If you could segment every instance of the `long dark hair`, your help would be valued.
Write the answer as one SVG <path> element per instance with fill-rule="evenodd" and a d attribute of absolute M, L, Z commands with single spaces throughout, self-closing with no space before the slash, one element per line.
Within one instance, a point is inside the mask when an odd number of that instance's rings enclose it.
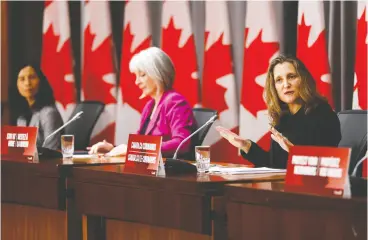
<path fill-rule="evenodd" d="M 11 123 L 15 125 L 18 117 L 22 116 L 29 120 L 32 114 L 32 109 L 40 109 L 46 106 L 55 104 L 55 100 L 52 89 L 46 77 L 42 71 L 38 64 L 25 64 L 21 65 L 18 69 L 18 73 L 15 78 L 10 82 L 9 91 L 9 100 Z M 39 83 L 39 87 L 38 91 L 35 96 L 35 102 L 31 109 L 27 101 L 24 97 L 20 95 L 17 85 L 18 77 L 19 72 L 26 67 L 32 67 L 36 73 L 40 81 Z"/>
<path fill-rule="evenodd" d="M 298 58 L 291 56 L 287 56 L 281 55 L 272 60 L 269 67 L 266 80 L 266 84 L 264 90 L 264 98 L 267 105 L 269 115 L 272 125 L 275 126 L 279 123 L 281 116 L 287 112 L 289 112 L 287 104 L 283 103 L 279 98 L 275 87 L 274 70 L 275 66 L 282 63 L 287 62 L 293 65 L 297 73 L 300 77 L 301 81 L 300 90 L 300 96 L 303 102 L 305 109 L 305 113 L 307 114 L 321 102 L 328 102 L 325 98 L 319 94 L 316 87 L 316 83 L 314 79 L 309 71 L 303 63 Z"/>

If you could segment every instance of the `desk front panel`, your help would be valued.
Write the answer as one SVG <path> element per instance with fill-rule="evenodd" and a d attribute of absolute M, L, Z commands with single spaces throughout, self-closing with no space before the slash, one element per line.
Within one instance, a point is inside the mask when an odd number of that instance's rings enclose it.
<path fill-rule="evenodd" d="M 247 182 L 268 181 L 276 179 L 283 179 L 285 175 L 266 174 L 268 175 L 233 175 L 225 176 L 205 174 L 200 175 L 194 174 L 190 175 L 170 176 L 160 177 L 139 175 L 124 173 L 124 165 L 117 165 L 113 166 L 104 166 L 85 168 L 77 168 L 73 169 L 73 184 L 75 188 L 75 197 L 77 208 L 82 214 L 105 217 L 105 218 L 171 229 L 175 229 L 198 234 L 212 235 L 212 220 L 214 220 L 214 213 L 212 208 L 213 198 L 218 196 L 222 196 L 225 184 L 237 182 Z M 217 216 L 224 216 L 224 214 L 217 214 Z"/>
<path fill-rule="evenodd" d="M 315 240 L 324 239 L 344 240 L 349 239 L 366 239 L 367 227 L 366 213 L 367 213 L 366 198 L 344 198 L 328 197 L 309 194 L 295 193 L 284 191 L 284 184 L 279 182 L 268 183 L 252 184 L 232 184 L 226 187 L 226 191 L 228 224 L 229 240 L 244 239 L 281 239 L 285 240 L 300 239 L 311 239 Z"/>
<path fill-rule="evenodd" d="M 65 180 L 60 178 L 59 175 L 58 166 L 49 164 L 42 165 L 30 163 L 26 163 L 7 161 L 1 161 L 2 166 L 1 170 L 2 178 L 2 202 L 21 204 L 53 209 L 65 210 L 65 193 L 66 189 Z"/>

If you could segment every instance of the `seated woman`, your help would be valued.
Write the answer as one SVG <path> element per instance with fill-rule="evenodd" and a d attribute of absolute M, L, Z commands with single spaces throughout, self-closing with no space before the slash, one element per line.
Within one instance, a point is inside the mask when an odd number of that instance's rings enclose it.
<path fill-rule="evenodd" d="M 60 149 L 61 133 L 56 134 L 45 142 L 44 141 L 47 136 L 63 125 L 63 121 L 56 107 L 52 89 L 41 69 L 33 65 L 25 65 L 19 70 L 17 81 L 12 82 L 10 88 L 9 101 L 10 107 L 11 121 L 12 125 L 38 127 L 37 146 L 41 146 L 55 150 Z"/>
<path fill-rule="evenodd" d="M 160 49 L 155 47 L 151 47 L 135 55 L 131 60 L 129 65 L 130 71 L 136 75 L 136 79 L 135 84 L 143 91 L 140 100 L 148 96 L 152 99 L 146 103 L 141 115 L 140 127 L 136 134 L 147 135 L 162 136 L 162 142 L 161 151 L 163 157 L 172 157 L 180 143 L 193 132 L 195 131 L 197 127 L 191 107 L 184 97 L 176 91 L 172 89 L 175 76 L 175 71 L 174 66 L 170 58 Z M 110 143 L 104 141 L 96 144 L 88 148 L 90 154 L 109 152 L 107 155 L 113 156 L 126 154 L 127 145 L 123 144 L 115 147 Z M 178 157 L 186 159 L 193 159 L 193 148 L 196 141 L 194 137 L 182 145 L 178 152 Z"/>
<path fill-rule="evenodd" d="M 248 139 L 244 139 L 232 132 L 220 126 L 216 128 L 222 136 L 228 140 L 234 146 L 240 148 L 242 156 L 254 163 L 257 168 L 263 166 L 277 168 L 286 168 L 289 148 L 294 145 L 336 146 L 337 146 L 341 138 L 340 123 L 336 113 L 331 108 L 327 101 L 317 93 L 315 80 L 302 62 L 296 58 L 292 57 L 279 56 L 272 61 L 269 67 L 264 92 L 265 101 L 268 109 L 268 114 L 271 121 L 271 130 L 272 136 L 270 152 L 266 152 L 255 143 Z"/>

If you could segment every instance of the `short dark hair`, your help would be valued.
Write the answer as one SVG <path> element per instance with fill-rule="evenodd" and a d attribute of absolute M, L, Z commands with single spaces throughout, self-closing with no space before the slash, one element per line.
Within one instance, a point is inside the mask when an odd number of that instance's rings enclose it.
<path fill-rule="evenodd" d="M 30 63 L 24 64 L 19 67 L 17 76 L 22 69 L 26 67 L 32 67 L 35 71 L 40 81 L 39 83 L 39 87 L 38 91 L 35 96 L 35 103 L 33 108 L 40 109 L 46 106 L 55 104 L 55 100 L 52 89 L 46 77 L 38 64 Z M 17 85 L 18 78 L 10 80 L 9 93 L 9 102 L 11 118 L 11 123 L 15 124 L 18 117 L 20 116 L 29 117 L 31 114 L 31 110 L 28 103 L 24 97 L 20 95 Z"/>

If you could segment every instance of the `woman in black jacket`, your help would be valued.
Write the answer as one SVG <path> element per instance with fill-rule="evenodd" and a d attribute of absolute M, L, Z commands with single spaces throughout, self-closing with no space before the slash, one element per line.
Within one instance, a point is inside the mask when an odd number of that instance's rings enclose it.
<path fill-rule="evenodd" d="M 222 136 L 228 140 L 234 146 L 240 148 L 242 156 L 252 162 L 257 167 L 263 166 L 277 168 L 286 168 L 288 156 L 289 148 L 294 145 L 336 146 L 337 146 L 341 138 L 340 123 L 336 113 L 332 109 L 325 98 L 324 98 L 317 92 L 315 80 L 302 62 L 296 58 L 292 57 L 279 56 L 272 61 L 269 67 L 264 92 L 265 101 L 267 105 L 272 134 L 271 147 L 269 152 L 265 151 L 252 141 L 248 139 L 244 139 L 227 129 L 220 126 L 216 128 Z"/>

